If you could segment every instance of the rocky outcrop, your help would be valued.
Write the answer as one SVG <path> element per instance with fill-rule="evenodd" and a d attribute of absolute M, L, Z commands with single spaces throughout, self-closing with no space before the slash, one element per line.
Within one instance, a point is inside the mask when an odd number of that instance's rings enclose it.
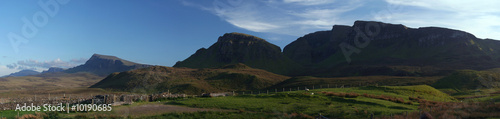
<path fill-rule="evenodd" d="M 264 39 L 249 35 L 241 33 L 227 33 L 222 36 L 218 38 L 218 41 L 207 49 L 204 48 L 200 49 L 194 54 L 185 60 L 176 63 L 174 67 L 202 68 L 212 68 L 221 67 L 230 64 L 234 64 L 241 63 L 249 66 L 255 68 L 264 69 L 275 73 L 284 74 L 288 72 L 287 70 L 296 65 L 288 58 L 283 55 L 281 51 L 281 48 L 264 40 Z"/>

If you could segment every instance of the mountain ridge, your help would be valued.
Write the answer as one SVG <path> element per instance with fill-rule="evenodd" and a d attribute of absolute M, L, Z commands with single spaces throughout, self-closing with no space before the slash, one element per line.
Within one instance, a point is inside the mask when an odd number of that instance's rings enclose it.
<path fill-rule="evenodd" d="M 395 75 L 399 74 L 424 75 L 443 75 L 436 72 L 446 72 L 446 70 L 467 69 L 483 70 L 491 68 L 500 67 L 499 63 L 500 59 L 496 54 L 500 54 L 498 51 L 500 42 L 487 39 L 480 39 L 469 33 L 463 31 L 445 28 L 435 27 L 431 27 L 409 28 L 400 24 L 393 24 L 370 21 L 356 21 L 353 26 L 338 25 L 334 25 L 331 30 L 311 33 L 299 38 L 288 45 L 284 49 L 282 53 L 296 62 L 311 69 L 311 72 L 302 72 L 294 73 L 303 76 L 309 75 L 327 77 L 365 75 Z M 405 70 L 396 68 L 400 66 L 411 66 L 416 69 L 431 66 L 435 67 L 435 73 L 427 74 L 420 72 L 409 72 Z M 387 69 L 387 72 L 383 72 L 377 73 L 376 69 Z M 368 72 L 363 74 L 359 72 Z"/>
<path fill-rule="evenodd" d="M 391 85 L 432 84 L 436 82 L 449 82 L 455 71 L 467 69 L 477 70 L 492 69 L 500 66 L 500 41 L 489 39 L 480 39 L 467 32 L 453 29 L 434 27 L 409 28 L 401 24 L 393 24 L 370 21 L 356 21 L 353 26 L 339 25 L 334 25 L 331 30 L 314 32 L 303 36 L 292 42 L 282 49 L 258 37 L 241 33 L 227 33 L 219 37 L 216 43 L 207 48 L 202 48 L 186 59 L 178 62 L 172 67 L 165 67 L 157 66 L 110 74 L 107 78 L 91 87 L 98 88 L 108 88 L 131 91 L 163 91 L 170 88 L 172 92 L 195 94 L 212 91 L 251 90 L 292 86 L 320 85 L 328 82 L 334 84 L 341 82 L 345 84 L 354 85 L 363 82 L 381 83 L 385 85 Z M 269 76 L 278 77 L 276 81 L 272 78 L 262 78 L 262 74 Z M 243 88 L 238 85 L 245 85 Z"/>
<path fill-rule="evenodd" d="M 150 65 L 136 63 L 126 60 L 124 60 L 115 56 L 104 55 L 98 54 L 93 54 L 92 56 L 85 64 L 64 70 L 63 72 L 67 73 L 86 72 L 92 73 L 95 74 L 102 76 L 108 75 L 114 72 L 120 72 L 147 67 L 152 66 Z"/>
<path fill-rule="evenodd" d="M 9 74 L 10 75 L 1 76 L 4 77 L 16 77 L 27 76 L 40 74 L 41 73 L 33 70 L 25 70 L 27 69 L 23 70 Z"/>

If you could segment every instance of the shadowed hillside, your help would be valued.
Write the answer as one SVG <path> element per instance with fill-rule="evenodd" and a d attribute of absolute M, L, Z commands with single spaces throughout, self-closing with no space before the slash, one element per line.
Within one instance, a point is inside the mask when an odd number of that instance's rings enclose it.
<path fill-rule="evenodd" d="M 444 89 L 466 90 L 472 90 L 486 88 L 500 88 L 500 69 L 496 68 L 498 69 L 493 69 L 480 71 L 470 70 L 462 70 L 456 71 L 450 75 L 439 80 L 435 83 L 434 82 L 433 87 Z"/>
<path fill-rule="evenodd" d="M 235 91 L 242 91 L 263 89 L 281 82 L 289 78 L 289 77 L 284 76 L 271 73 L 264 70 L 254 69 L 242 64 L 236 64 L 234 65 L 229 65 L 218 68 L 205 68 L 201 69 L 179 68 L 156 66 L 118 73 L 114 73 L 92 86 L 90 88 L 107 88 L 126 91 L 137 92 L 165 92 L 169 91 L 173 93 L 177 93 L 198 94 L 212 92 Z"/>

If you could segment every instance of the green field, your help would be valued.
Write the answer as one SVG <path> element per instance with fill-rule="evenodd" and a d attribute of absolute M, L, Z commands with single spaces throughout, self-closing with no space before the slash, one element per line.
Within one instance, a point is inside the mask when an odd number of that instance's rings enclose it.
<path fill-rule="evenodd" d="M 483 118 L 500 117 L 496 112 L 500 111 L 500 104 L 480 103 L 481 101 L 486 102 L 491 98 L 498 99 L 500 96 L 494 95 L 495 89 L 483 90 L 483 94 L 490 94 L 489 97 L 484 97 L 476 98 L 473 103 L 459 102 L 465 100 L 459 100 L 452 96 L 427 85 L 417 85 L 415 86 L 376 86 L 341 88 L 329 88 L 306 91 L 290 91 L 266 94 L 250 95 L 242 95 L 222 97 L 201 97 L 165 100 L 154 102 L 141 102 L 128 105 L 113 107 L 113 111 L 109 112 L 73 113 L 68 114 L 64 113 L 59 113 L 59 118 L 170 118 L 278 118 L 313 118 L 320 114 L 326 117 L 333 118 L 350 118 L 354 119 L 361 118 L 369 118 L 372 114 L 377 118 L 405 118 L 406 115 L 411 118 L 417 118 L 419 110 L 428 111 L 434 116 L 438 118 L 455 118 L 453 117 Z M 0 112 L 5 117 L 12 118 L 16 116 L 18 112 L 8 111 Z M 456 96 L 465 96 L 476 93 L 470 92 L 462 92 L 461 95 L 455 92 Z M 26 112 L 32 114 L 34 112 Z M 431 109 L 430 106 L 435 108 Z"/>
<path fill-rule="evenodd" d="M 282 92 L 272 95 L 242 95 L 230 97 L 200 98 L 170 102 L 169 104 L 185 105 L 191 107 L 227 109 L 263 113 L 293 114 L 294 113 L 315 116 L 320 113 L 325 116 L 329 117 L 350 118 L 367 118 L 371 114 L 380 116 L 382 115 L 401 114 L 405 112 L 410 112 L 417 111 L 418 107 L 418 103 L 410 104 L 406 104 L 371 98 L 360 96 L 353 98 L 333 96 L 328 96 L 320 92 L 339 92 L 378 95 L 383 95 L 388 97 L 401 98 L 408 102 L 410 96 L 419 97 L 417 96 L 423 97 L 429 100 L 444 101 L 455 101 L 454 98 L 429 86 L 423 85 L 417 86 L 394 86 L 372 87 L 338 88 L 312 90 L 310 91 L 298 91 Z"/>

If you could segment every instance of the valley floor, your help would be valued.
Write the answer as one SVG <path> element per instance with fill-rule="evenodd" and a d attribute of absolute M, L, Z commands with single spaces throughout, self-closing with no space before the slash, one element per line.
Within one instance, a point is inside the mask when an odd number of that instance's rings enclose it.
<path fill-rule="evenodd" d="M 109 118 L 222 118 L 312 118 L 320 115 L 330 118 L 369 118 L 372 114 L 376 118 L 416 118 L 420 117 L 420 112 L 428 112 L 435 118 L 489 118 L 500 117 L 500 99 L 498 93 L 498 89 L 492 89 L 471 91 L 455 92 L 448 90 L 438 90 L 426 85 L 419 85 L 415 86 L 376 86 L 341 88 L 335 88 L 319 89 L 307 91 L 292 91 L 264 94 L 241 95 L 222 97 L 203 97 L 181 98 L 163 100 L 159 100 L 154 102 L 137 102 L 132 104 L 113 107 L 113 111 L 109 112 L 69 113 L 46 113 L 45 116 L 56 116 L 62 118 L 92 118 L 96 117 Z M 0 112 L 3 117 L 13 117 L 17 116 L 17 112 L 10 110 Z M 21 115 L 31 114 L 36 116 L 35 112 L 23 112 Z M 44 114 L 38 114 L 40 117 Z"/>

